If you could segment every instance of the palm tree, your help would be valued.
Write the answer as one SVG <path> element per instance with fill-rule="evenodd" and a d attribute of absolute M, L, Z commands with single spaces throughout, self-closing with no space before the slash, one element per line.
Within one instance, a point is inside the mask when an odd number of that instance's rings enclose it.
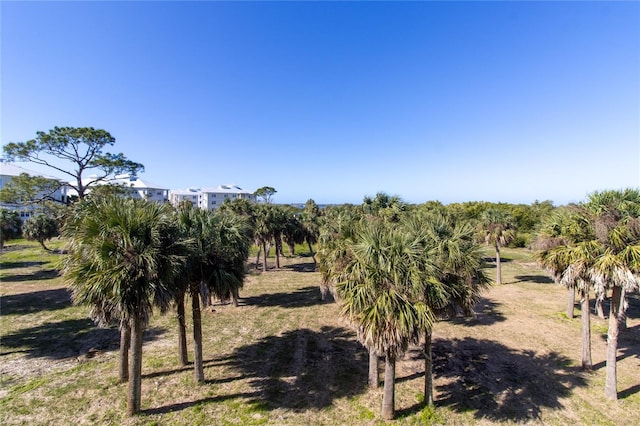
<path fill-rule="evenodd" d="M 361 218 L 354 209 L 345 208 L 344 206 L 329 208 L 326 213 L 319 228 L 319 235 L 318 264 L 322 279 L 320 284 L 321 298 L 324 301 L 328 299 L 330 295 L 334 295 L 337 278 L 349 262 L 350 258 L 350 254 L 349 247 L 352 241 Z"/>
<path fill-rule="evenodd" d="M 121 321 L 131 327 L 129 363 L 129 388 L 127 413 L 131 415 L 139 413 L 141 397 L 142 333 L 155 305 L 162 310 L 169 308 L 172 291 L 171 285 L 184 261 L 184 245 L 182 241 L 174 238 L 170 207 L 137 200 L 108 197 L 85 201 L 70 220 L 65 232 L 69 239 L 69 253 L 64 262 L 63 270 L 66 281 L 70 284 L 74 301 L 78 303 L 91 304 L 94 314 L 101 316 L 104 321 L 109 321 L 113 315 L 120 315 Z"/>
<path fill-rule="evenodd" d="M 177 292 L 179 313 L 186 292 L 190 293 L 192 304 L 194 355 L 194 372 L 195 380 L 200 383 L 204 382 L 204 370 L 202 352 L 202 331 L 200 297 L 207 305 L 211 293 L 222 299 L 232 297 L 237 305 L 238 292 L 244 283 L 245 269 L 244 264 L 248 256 L 249 242 L 246 220 L 235 215 L 206 211 L 199 209 L 182 210 L 179 215 L 179 222 L 183 235 L 193 241 L 193 248 L 189 255 L 186 268 L 179 282 L 184 285 L 181 292 Z"/>
<path fill-rule="evenodd" d="M 509 214 L 501 210 L 493 208 L 489 208 L 482 214 L 480 224 L 485 235 L 485 241 L 487 245 L 492 244 L 496 252 L 497 284 L 502 284 L 500 249 L 500 248 L 509 244 L 515 237 L 515 231 L 512 218 Z"/>
<path fill-rule="evenodd" d="M 395 364 L 397 356 L 403 352 L 411 342 L 417 342 L 421 331 L 431 326 L 434 317 L 424 303 L 415 301 L 422 285 L 422 276 L 419 269 L 420 246 L 410 235 L 396 228 L 390 228 L 383 221 L 362 221 L 360 228 L 348 248 L 352 257 L 344 269 L 337 271 L 335 278 L 337 291 L 341 301 L 343 315 L 353 323 L 358 332 L 360 340 L 372 351 L 385 357 L 385 373 L 382 408 L 382 418 L 393 419 L 395 411 Z"/>
<path fill-rule="evenodd" d="M 270 243 L 273 235 L 271 223 L 272 221 L 272 206 L 269 204 L 260 204 L 255 206 L 255 215 L 254 238 L 255 242 L 258 247 L 256 262 L 256 270 L 258 267 L 260 254 L 262 251 L 263 257 L 262 269 L 264 273 L 267 271 L 267 259 L 271 244 Z"/>
<path fill-rule="evenodd" d="M 592 244 L 593 234 L 591 230 L 587 213 L 582 207 L 574 207 L 557 210 L 543 222 L 536 238 L 536 257 L 540 265 L 546 269 L 556 282 L 567 286 L 569 290 L 569 296 L 567 306 L 567 317 L 573 318 L 575 294 L 576 289 L 581 293 L 581 362 L 582 368 L 588 370 L 592 369 L 590 315 L 590 301 L 589 296 L 591 285 L 590 269 L 597 255 L 598 247 Z"/>
<path fill-rule="evenodd" d="M 300 219 L 303 227 L 305 240 L 307 244 L 314 263 L 314 267 L 317 267 L 317 260 L 312 245 L 317 243 L 320 233 L 320 223 L 319 223 L 321 214 L 320 209 L 313 199 L 309 199 L 306 203 Z"/>
<path fill-rule="evenodd" d="M 595 261 L 591 273 L 597 294 L 603 294 L 607 289 L 611 289 L 611 298 L 607 340 L 605 396 L 611 399 L 617 399 L 617 347 L 620 323 L 624 316 L 625 298 L 626 293 L 638 290 L 640 279 L 640 189 L 628 189 L 620 191 L 604 191 L 591 194 L 585 207 L 594 215 L 595 243 L 601 247 L 601 253 Z"/>
<path fill-rule="evenodd" d="M 225 214 L 215 214 L 214 216 L 211 246 L 213 249 L 210 253 L 209 258 L 211 273 L 207 282 L 210 292 L 222 300 L 232 299 L 234 306 L 238 306 L 239 291 L 243 286 L 246 273 L 245 263 L 248 257 L 251 240 L 249 237 L 250 233 L 250 225 L 247 219 L 241 216 Z"/>
<path fill-rule="evenodd" d="M 285 206 L 277 205 L 269 205 L 271 212 L 269 216 L 268 229 L 269 227 L 271 237 L 275 245 L 276 265 L 276 269 L 280 269 L 281 266 L 280 261 L 280 257 L 282 254 L 282 238 L 285 231 L 288 220 L 288 216 L 289 214 Z"/>
<path fill-rule="evenodd" d="M 452 217 L 439 213 L 423 215 L 413 215 L 403 222 L 404 228 L 422 244 L 421 269 L 423 275 L 423 291 L 420 298 L 438 318 L 448 318 L 457 315 L 460 309 L 467 316 L 471 316 L 482 291 L 487 287 L 490 281 L 483 271 L 483 261 L 479 246 L 475 243 L 473 227 L 466 222 L 454 222 Z M 425 380 L 424 389 L 424 402 L 428 405 L 433 405 L 432 372 L 432 338 L 433 326 L 424 329 Z"/>
<path fill-rule="evenodd" d="M 607 290 L 611 291 L 611 299 L 607 343 L 605 396 L 611 399 L 617 399 L 617 373 L 616 369 L 617 345 L 621 322 L 624 317 L 625 293 L 637 290 L 640 279 L 640 189 L 629 189 L 620 191 L 606 191 L 593 193 L 582 207 L 588 218 L 590 236 L 576 244 L 556 247 L 542 259 L 543 263 L 558 271 L 563 269 L 562 282 L 583 283 L 583 315 L 588 315 L 588 291 L 585 283 L 590 282 L 598 298 L 602 299 Z M 583 366 L 585 366 L 585 328 L 589 327 L 583 321 Z M 587 367 L 591 365 L 589 356 Z"/>

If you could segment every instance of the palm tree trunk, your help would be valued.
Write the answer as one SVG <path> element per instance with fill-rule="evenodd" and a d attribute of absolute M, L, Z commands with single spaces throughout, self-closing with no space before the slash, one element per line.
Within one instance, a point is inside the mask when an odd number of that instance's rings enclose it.
<path fill-rule="evenodd" d="M 590 311 L 589 288 L 581 290 L 582 299 L 581 300 L 581 325 L 582 347 L 582 368 L 586 370 L 592 370 L 591 343 L 590 320 Z"/>
<path fill-rule="evenodd" d="M 620 286 L 613 286 L 611 299 L 607 339 L 606 375 L 605 388 L 605 396 L 610 399 L 617 400 L 617 349 L 619 329 L 619 316 L 621 303 L 623 303 L 622 297 L 624 294 Z"/>
<path fill-rule="evenodd" d="M 382 406 L 382 418 L 385 420 L 393 420 L 395 413 L 395 357 L 388 353 L 385 358 L 385 371 Z"/>
<path fill-rule="evenodd" d="M 430 331 L 425 333 L 424 355 L 425 357 L 425 372 L 424 395 L 424 403 L 429 406 L 433 406 L 433 387 L 432 364 L 432 334 Z"/>
<path fill-rule="evenodd" d="M 621 302 L 619 310 L 619 316 L 618 314 L 619 319 L 618 324 L 619 322 L 619 330 L 623 331 L 627 329 L 627 316 L 628 302 L 626 297 L 626 293 L 625 289 L 622 289 L 622 293 L 620 298 Z"/>
<path fill-rule="evenodd" d="M 136 315 L 130 318 L 131 334 L 131 352 L 129 360 L 129 370 L 131 374 L 129 381 L 127 415 L 135 415 L 140 411 L 141 405 L 141 381 L 142 359 L 142 333 L 143 329 L 141 319 Z"/>
<path fill-rule="evenodd" d="M 231 294 L 234 308 L 239 306 L 239 292 L 238 288 L 232 288 L 231 290 Z"/>
<path fill-rule="evenodd" d="M 259 263 L 260 255 L 262 248 L 261 243 L 257 244 L 258 249 L 256 255 L 255 268 L 256 270 L 259 269 Z"/>
<path fill-rule="evenodd" d="M 371 349 L 369 349 L 369 364 L 368 383 L 370 388 L 378 388 L 379 384 L 379 359 L 377 354 Z"/>
<path fill-rule="evenodd" d="M 194 352 L 194 376 L 197 383 L 203 383 L 204 381 L 203 363 L 202 354 L 202 335 L 201 316 L 199 294 L 199 286 L 193 286 L 192 284 L 191 289 L 192 304 L 193 326 Z"/>
<path fill-rule="evenodd" d="M 314 270 L 317 266 L 317 262 L 314 251 L 313 250 L 312 244 L 310 240 L 307 240 L 308 248 L 309 246 L 309 251 L 312 257 L 314 264 Z"/>
<path fill-rule="evenodd" d="M 129 377 L 129 351 L 131 340 L 131 329 L 130 324 L 128 320 L 122 320 L 120 326 L 120 350 L 119 373 L 119 379 L 120 383 L 124 383 L 128 381 Z"/>
<path fill-rule="evenodd" d="M 176 297 L 177 312 L 178 326 L 178 339 L 179 357 L 179 361 L 180 365 L 185 366 L 188 364 L 187 339 L 186 338 L 186 326 L 185 307 L 184 302 L 185 292 L 181 291 Z"/>
<path fill-rule="evenodd" d="M 596 300 L 596 311 L 599 318 L 604 319 L 605 319 L 605 316 L 603 308 L 603 300 L 605 296 L 606 298 L 606 294 L 602 296 L 604 297 L 598 297 Z"/>
<path fill-rule="evenodd" d="M 497 284 L 502 284 L 501 267 L 500 249 L 499 245 L 496 244 L 495 249 L 496 247 L 496 258 L 497 278 Z"/>
<path fill-rule="evenodd" d="M 567 309 L 566 313 L 567 317 L 571 319 L 574 318 L 575 293 L 575 287 L 574 285 L 570 285 L 568 289 L 568 296 Z"/>
<path fill-rule="evenodd" d="M 282 250 L 282 245 L 281 236 L 278 235 L 274 237 L 275 239 L 275 245 L 276 265 L 276 269 L 280 269 L 281 268 L 280 263 L 280 257 Z"/>
<path fill-rule="evenodd" d="M 262 268 L 263 272 L 266 272 L 267 270 L 267 257 L 268 251 L 266 241 L 263 241 L 262 243 L 263 259 L 263 263 Z"/>

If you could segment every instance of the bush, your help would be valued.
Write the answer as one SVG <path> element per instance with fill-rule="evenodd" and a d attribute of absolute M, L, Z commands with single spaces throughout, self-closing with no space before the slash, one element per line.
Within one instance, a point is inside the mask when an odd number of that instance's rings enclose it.
<path fill-rule="evenodd" d="M 0 240 L 0 249 L 4 247 L 5 241 L 19 237 L 21 232 L 21 226 L 22 224 L 19 215 L 17 211 L 8 210 L 0 207 L 0 231 L 1 235 Z"/>
<path fill-rule="evenodd" d="M 59 235 L 58 226 L 56 220 L 44 214 L 40 213 L 26 220 L 23 226 L 23 236 L 28 240 L 33 240 L 38 241 L 45 250 L 49 250 L 43 242 Z"/>

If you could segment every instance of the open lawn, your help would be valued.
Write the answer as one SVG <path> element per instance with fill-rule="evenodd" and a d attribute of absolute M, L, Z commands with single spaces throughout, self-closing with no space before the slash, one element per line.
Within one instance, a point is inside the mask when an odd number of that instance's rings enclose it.
<path fill-rule="evenodd" d="M 46 253 L 35 243 L 11 240 L 1 256 L 0 353 L 0 425 L 26 424 L 223 425 L 230 424 L 324 425 L 386 424 L 379 418 L 382 390 L 367 389 L 367 355 L 346 323 L 339 318 L 339 305 L 320 302 L 319 277 L 309 256 L 284 258 L 282 269 L 260 273 L 252 271 L 241 294 L 240 307 L 219 303 L 203 314 L 205 385 L 196 385 L 192 369 L 178 366 L 176 315 L 155 315 L 146 331 L 143 356 L 142 414 L 131 419 L 125 415 L 127 385 L 118 383 L 117 366 L 119 334 L 116 329 L 98 329 L 88 318 L 88 308 L 73 306 L 55 265 L 60 254 Z M 606 322 L 592 315 L 593 373 L 580 372 L 580 320 L 565 317 L 566 291 L 546 277 L 524 249 L 503 251 L 503 286 L 492 286 L 478 307 L 478 318 L 437 323 L 434 334 L 435 410 L 422 409 L 420 403 L 423 386 L 423 362 L 419 348 L 411 349 L 397 367 L 396 407 L 398 424 L 590 424 L 633 425 L 640 419 L 640 298 L 632 294 L 627 330 L 622 333 L 619 344 L 618 381 L 619 401 L 613 403 L 604 397 Z M 489 274 L 495 274 L 495 267 L 489 264 Z"/>

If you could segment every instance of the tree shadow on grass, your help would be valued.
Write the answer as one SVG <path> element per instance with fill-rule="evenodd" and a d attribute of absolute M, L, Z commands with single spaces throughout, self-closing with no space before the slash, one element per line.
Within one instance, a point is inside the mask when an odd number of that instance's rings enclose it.
<path fill-rule="evenodd" d="M 485 298 L 481 298 L 474 308 L 475 312 L 475 317 L 467 317 L 459 316 L 446 320 L 460 325 L 472 327 L 480 325 L 484 326 L 488 326 L 496 323 L 506 321 L 505 317 L 498 309 L 501 304 L 490 299 Z"/>
<path fill-rule="evenodd" d="M 111 351 L 119 349 L 120 337 L 119 330 L 114 328 L 97 328 L 90 319 L 72 319 L 63 321 L 47 323 L 33 327 L 21 329 L 13 333 L 3 335 L 1 345 L 2 349 L 1 356 L 16 353 L 25 353 L 27 358 L 44 358 L 57 360 L 80 356 L 91 351 Z M 154 327 L 146 329 L 143 336 L 144 341 L 154 341 L 167 330 L 161 328 Z"/>
<path fill-rule="evenodd" d="M 304 329 L 292 331 L 279 336 L 266 337 L 253 344 L 239 348 L 233 354 L 233 367 L 243 376 L 250 378 L 252 387 L 258 392 L 251 402 L 260 404 L 267 409 L 285 408 L 297 411 L 319 409 L 330 406 L 334 399 L 357 395 L 366 391 L 367 384 L 368 358 L 366 350 L 356 341 L 352 332 L 343 328 L 324 327 L 320 332 Z"/>
<path fill-rule="evenodd" d="M 542 408 L 562 409 L 561 398 L 569 396 L 574 388 L 586 386 L 587 382 L 579 367 L 571 367 L 571 359 L 555 352 L 539 354 L 532 351 L 522 351 L 509 348 L 495 341 L 466 338 L 449 340 L 436 340 L 433 347 L 434 363 L 434 377 L 447 379 L 445 384 L 437 385 L 436 404 L 462 412 L 474 411 L 474 418 L 505 421 L 525 422 L 539 420 Z"/>
<path fill-rule="evenodd" d="M 322 303 L 319 286 L 308 286 L 289 293 L 269 293 L 256 296 L 246 297 L 240 298 L 239 304 L 244 305 L 264 307 L 278 306 L 286 308 L 296 308 L 312 306 Z"/>
<path fill-rule="evenodd" d="M 629 388 L 620 392 L 618 392 L 618 396 L 620 399 L 624 399 L 634 394 L 639 393 L 640 393 L 640 384 L 635 384 L 637 385 L 632 386 Z"/>
<path fill-rule="evenodd" d="M 20 315 L 29 314 L 42 311 L 51 311 L 63 309 L 71 306 L 71 299 L 69 291 L 65 288 L 53 289 L 24 293 L 8 295 L 0 297 L 0 315 L 12 315 L 16 314 Z"/>
<path fill-rule="evenodd" d="M 531 282 L 541 284 L 554 284 L 555 282 L 550 277 L 543 275 L 518 275 L 514 277 L 515 281 L 510 282 L 512 283 L 527 282 Z"/>
<path fill-rule="evenodd" d="M 490 268 L 495 268 L 496 266 L 496 257 L 492 257 L 488 256 L 490 257 L 484 257 L 482 258 L 486 266 Z M 505 263 L 509 263 L 513 261 L 512 259 L 504 257 L 501 257 L 501 264 Z"/>
<path fill-rule="evenodd" d="M 256 396 L 256 392 L 252 393 L 242 393 L 227 395 L 222 395 L 200 399 L 200 400 L 177 403 L 150 409 L 142 410 L 140 414 L 147 415 L 151 415 L 166 414 L 183 410 L 201 405 L 213 403 L 219 403 L 231 399 L 248 398 L 252 398 Z"/>
<path fill-rule="evenodd" d="M 186 371 L 191 371 L 194 369 L 193 365 L 193 361 L 189 361 L 187 365 L 183 366 L 170 370 L 165 370 L 144 374 L 143 373 L 142 378 L 151 378 L 168 376 Z M 229 365 L 232 358 L 229 356 L 219 358 L 215 358 L 203 361 L 203 366 L 205 367 L 214 366 Z M 212 383 L 220 381 L 211 380 Z M 236 378 L 232 378 L 235 380 Z"/>
<path fill-rule="evenodd" d="M 37 281 L 48 280 L 56 278 L 60 276 L 60 271 L 56 269 L 41 269 L 29 274 L 19 274 L 9 275 L 2 278 L 3 282 L 14 282 Z"/>
<path fill-rule="evenodd" d="M 287 265 L 286 265 L 281 269 L 288 270 L 292 270 L 292 271 L 304 273 L 309 272 L 315 272 L 316 270 L 316 265 L 312 262 L 307 262 L 303 263 L 298 263 Z"/>
<path fill-rule="evenodd" d="M 31 261 L 11 262 L 7 262 L 3 261 L 1 262 L 0 263 L 0 269 L 3 270 L 11 269 L 16 268 L 25 268 L 44 265 L 45 264 L 49 262 L 39 261 Z"/>

